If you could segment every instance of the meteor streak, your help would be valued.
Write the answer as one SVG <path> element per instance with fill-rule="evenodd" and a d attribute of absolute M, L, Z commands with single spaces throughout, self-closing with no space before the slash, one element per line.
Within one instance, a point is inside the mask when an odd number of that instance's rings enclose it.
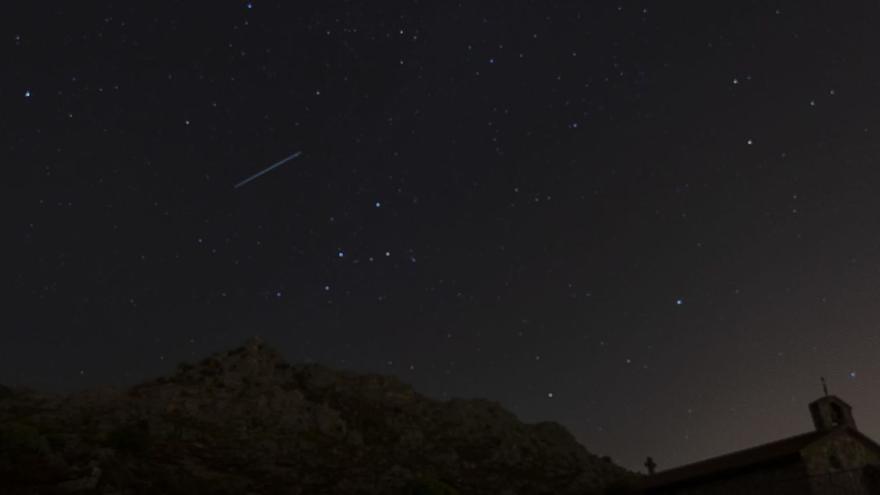
<path fill-rule="evenodd" d="M 301 155 L 302 151 L 297 151 L 297 152 L 277 162 L 263 170 L 243 180 L 235 185 L 234 188 L 236 189 L 263 175 L 268 172 L 282 165 L 287 162 L 296 158 Z"/>

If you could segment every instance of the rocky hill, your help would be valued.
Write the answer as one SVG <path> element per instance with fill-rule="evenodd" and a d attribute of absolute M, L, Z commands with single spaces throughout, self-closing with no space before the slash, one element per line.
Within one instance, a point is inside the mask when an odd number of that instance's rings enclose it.
<path fill-rule="evenodd" d="M 65 396 L 51 396 L 0 387 L 0 493 L 9 494 L 317 494 L 494 494 L 576 494 L 607 493 L 634 475 L 588 452 L 561 426 L 555 423 L 525 424 L 493 402 L 482 400 L 433 401 L 392 377 L 335 371 L 319 365 L 292 366 L 259 340 L 252 340 L 242 347 L 210 357 L 195 365 L 182 364 L 176 373 L 123 391 L 99 390 Z"/>

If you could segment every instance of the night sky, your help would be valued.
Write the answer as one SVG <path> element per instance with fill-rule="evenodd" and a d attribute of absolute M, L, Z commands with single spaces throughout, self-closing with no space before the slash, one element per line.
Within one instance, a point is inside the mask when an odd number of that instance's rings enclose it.
<path fill-rule="evenodd" d="M 3 169 L 7 293 L 0 335 L 0 383 L 57 391 L 136 383 L 259 335 L 293 362 L 318 362 L 337 368 L 396 375 L 430 397 L 484 397 L 498 401 L 525 421 L 559 420 L 590 450 L 635 469 L 651 454 L 662 469 L 810 430 L 807 403 L 821 395 L 820 375 L 833 392 L 851 403 L 862 431 L 880 439 L 880 192 L 880 4 L 873 1 L 584 2 L 531 0 L 439 1 L 422 0 L 254 2 L 19 2 L 5 8 L 2 23 L 3 78 L 0 82 L 0 159 Z M 236 184 L 299 151 L 298 156 L 236 189 Z"/>

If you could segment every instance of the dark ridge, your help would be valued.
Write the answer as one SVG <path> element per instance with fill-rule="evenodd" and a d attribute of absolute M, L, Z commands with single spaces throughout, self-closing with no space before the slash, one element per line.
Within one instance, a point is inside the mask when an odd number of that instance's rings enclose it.
<path fill-rule="evenodd" d="M 494 401 L 480 400 L 436 401 L 421 395 L 394 377 L 338 371 L 319 365 L 288 365 L 277 351 L 256 339 L 241 347 L 211 356 L 195 364 L 181 364 L 175 373 L 122 391 L 107 389 L 62 396 L 17 396 L 4 386 L 0 392 L 0 483 L 5 483 L 3 494 L 48 493 L 111 494 L 444 494 L 576 494 L 605 493 L 607 488 L 634 475 L 594 455 L 578 444 L 567 430 L 557 423 L 524 424 Z"/>

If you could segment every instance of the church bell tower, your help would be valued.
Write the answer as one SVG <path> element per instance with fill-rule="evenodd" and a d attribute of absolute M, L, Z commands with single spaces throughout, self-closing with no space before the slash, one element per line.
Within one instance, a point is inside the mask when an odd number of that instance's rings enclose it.
<path fill-rule="evenodd" d="M 813 422 L 817 431 L 825 431 L 845 426 L 853 429 L 857 429 L 852 413 L 852 409 L 850 405 L 841 399 L 833 395 L 828 395 L 827 388 L 823 379 L 823 388 L 825 396 L 809 404 L 809 407 Z"/>

